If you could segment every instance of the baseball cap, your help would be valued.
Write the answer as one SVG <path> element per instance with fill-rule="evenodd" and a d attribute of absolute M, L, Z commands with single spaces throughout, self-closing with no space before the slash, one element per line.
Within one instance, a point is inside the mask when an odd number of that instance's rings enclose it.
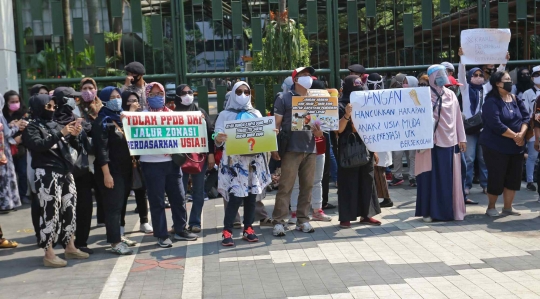
<path fill-rule="evenodd" d="M 359 64 L 355 64 L 348 67 L 348 70 L 352 72 L 365 74 L 366 72 L 365 67 Z"/>
<path fill-rule="evenodd" d="M 538 66 L 536 66 L 532 68 L 532 72 L 533 74 L 539 72 L 540 72 L 540 65 Z"/>
<path fill-rule="evenodd" d="M 74 90 L 73 88 L 69 87 L 59 87 L 54 90 L 52 97 L 56 99 L 63 99 L 64 97 L 69 98 L 80 97 L 81 95 L 81 93 Z"/>
<path fill-rule="evenodd" d="M 298 73 L 300 73 L 305 70 L 308 70 L 311 76 L 312 75 L 313 75 L 315 71 L 315 69 L 313 67 L 309 66 L 307 67 L 300 67 L 294 70 L 292 74 L 292 78 L 294 81 L 294 79 Z"/>
<path fill-rule="evenodd" d="M 453 76 L 448 76 L 448 78 L 450 82 L 451 83 L 444 85 L 448 87 L 449 86 L 463 86 L 463 84 L 458 82 Z"/>
<path fill-rule="evenodd" d="M 450 71 L 455 71 L 453 64 L 452 64 L 449 62 L 442 62 L 441 65 L 442 65 L 447 69 L 452 70 Z"/>

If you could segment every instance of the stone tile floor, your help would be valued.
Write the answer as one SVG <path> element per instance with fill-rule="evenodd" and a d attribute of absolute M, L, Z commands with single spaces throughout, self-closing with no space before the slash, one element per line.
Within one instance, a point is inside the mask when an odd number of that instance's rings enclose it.
<path fill-rule="evenodd" d="M 131 211 L 135 208 L 135 200 L 129 200 L 126 229 L 128 237 L 139 241 L 135 255 L 121 257 L 111 254 L 105 241 L 105 228 L 93 228 L 89 243 L 96 252 L 86 261 L 69 261 L 68 267 L 61 269 L 49 269 L 42 266 L 42 251 L 36 247 L 28 206 L 24 206 L 18 211 L 0 217 L 5 236 L 20 242 L 19 249 L 0 249 L 0 298 L 314 298 L 540 298 L 540 203 L 536 202 L 537 194 L 524 189 L 517 193 L 514 208 L 521 212 L 523 216 L 510 216 L 493 219 L 484 215 L 487 199 L 478 186 L 472 189 L 471 199 L 481 201 L 479 206 L 468 206 L 465 221 L 424 223 L 414 215 L 415 201 L 415 189 L 404 186 L 390 188 L 395 205 L 376 217 L 384 223 L 378 227 L 355 224 L 351 230 L 338 228 L 337 211 L 328 211 L 334 218 L 332 222 L 311 222 L 317 231 L 311 234 L 291 230 L 282 238 L 272 237 L 272 227 L 254 227 L 261 240 L 257 243 L 249 243 L 240 239 L 241 230 L 234 230 L 236 246 L 227 248 L 220 246 L 223 215 L 223 203 L 221 199 L 207 201 L 204 208 L 202 237 L 196 242 L 175 242 L 173 248 L 163 249 L 155 246 L 155 237 L 138 232 L 138 216 Z M 275 192 L 264 200 L 268 213 L 272 211 Z M 337 204 L 336 189 L 331 189 L 331 202 Z"/>

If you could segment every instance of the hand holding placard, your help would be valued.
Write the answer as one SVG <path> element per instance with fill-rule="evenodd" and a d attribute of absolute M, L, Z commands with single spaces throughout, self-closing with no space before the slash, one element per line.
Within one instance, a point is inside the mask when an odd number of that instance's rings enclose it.
<path fill-rule="evenodd" d="M 510 41 L 511 35 L 510 29 L 469 29 L 461 31 L 461 51 L 460 55 L 462 64 L 478 64 L 482 65 L 487 64 L 506 64 L 508 58 L 508 46 Z"/>

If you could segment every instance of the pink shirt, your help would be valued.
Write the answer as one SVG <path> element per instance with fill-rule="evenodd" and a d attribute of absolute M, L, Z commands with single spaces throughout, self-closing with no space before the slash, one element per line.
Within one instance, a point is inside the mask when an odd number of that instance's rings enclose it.
<path fill-rule="evenodd" d="M 442 103 L 442 108 L 437 128 L 434 134 L 434 144 L 440 147 L 451 147 L 456 145 L 461 142 L 466 142 L 466 137 L 464 128 L 462 115 L 460 110 L 459 103 L 455 94 L 450 90 L 446 88 L 443 88 Z M 433 114 L 435 123 L 439 117 L 439 112 L 437 107 Z M 432 98 L 432 104 L 437 106 L 436 97 L 434 101 Z"/>

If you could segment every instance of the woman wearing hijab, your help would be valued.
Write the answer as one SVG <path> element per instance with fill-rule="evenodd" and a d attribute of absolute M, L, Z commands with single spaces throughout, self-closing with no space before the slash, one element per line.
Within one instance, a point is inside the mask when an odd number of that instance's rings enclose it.
<path fill-rule="evenodd" d="M 148 215 L 148 201 L 147 196 L 146 187 L 143 182 L 143 187 L 134 191 L 136 204 L 136 210 L 135 212 L 139 214 L 140 224 L 140 231 L 148 234 L 153 232 L 153 227 L 149 224 Z M 137 93 L 133 91 L 126 90 L 122 92 L 122 110 L 125 111 L 134 112 L 139 111 L 140 107 L 139 101 L 139 97 Z M 123 207 L 121 217 L 121 228 L 122 232 L 124 231 L 125 221 L 125 217 L 129 192 L 126 196 Z M 140 156 L 132 156 L 132 163 L 134 160 L 138 167 L 140 172 Z"/>
<path fill-rule="evenodd" d="M 430 222 L 434 220 L 448 221 L 453 220 L 463 220 L 465 215 L 465 205 L 462 191 L 461 168 L 460 152 L 466 151 L 466 139 L 459 104 L 455 95 L 452 91 L 444 87 L 449 82 L 445 68 L 441 65 L 434 65 L 428 68 L 428 72 L 433 109 L 434 127 L 434 148 L 418 151 L 416 155 L 416 163 L 415 168 L 418 185 L 417 189 L 416 216 L 422 216 L 425 222 Z"/>
<path fill-rule="evenodd" d="M 111 246 L 112 252 L 121 255 L 129 255 L 134 252 L 127 247 L 136 245 L 136 242 L 128 240 L 122 236 L 121 229 L 121 216 L 124 205 L 131 189 L 132 161 L 122 127 L 122 123 L 120 117 L 122 110 L 122 101 L 119 88 L 109 86 L 102 89 L 100 96 L 101 100 L 104 105 L 100 110 L 97 117 L 92 126 L 92 132 L 96 158 L 94 162 L 95 166 L 95 177 L 104 199 L 104 205 L 107 241 Z"/>
<path fill-rule="evenodd" d="M 528 68 L 526 67 L 522 67 L 517 70 L 517 82 L 516 84 L 512 86 L 512 92 L 510 92 L 516 96 L 518 100 L 522 100 L 522 99 L 524 92 L 531 88 L 533 86 L 533 82 L 531 80 L 531 73 L 530 73 Z"/>
<path fill-rule="evenodd" d="M 266 187 L 271 181 L 271 175 L 268 166 L 268 153 L 263 153 L 251 155 L 228 155 L 226 142 L 225 125 L 226 121 L 256 118 L 262 117 L 261 113 L 251 106 L 251 91 L 248 84 L 243 81 L 239 81 L 233 86 L 231 94 L 224 111 L 220 113 L 216 121 L 214 137 L 216 146 L 224 146 L 223 153 L 219 168 L 218 191 L 228 202 L 225 213 L 224 222 L 224 228 L 222 234 L 222 246 L 234 246 L 232 231 L 233 224 L 239 208 L 242 203 L 244 204 L 244 220 L 243 239 L 249 242 L 257 242 L 258 238 L 252 226 L 254 221 L 256 201 L 261 199 Z"/>
<path fill-rule="evenodd" d="M 166 191 L 170 203 L 173 221 L 173 225 L 175 232 L 174 239 L 192 241 L 198 238 L 196 234 L 189 232 L 186 228 L 187 213 L 185 203 L 185 194 L 182 181 L 182 172 L 180 166 L 173 162 L 170 155 L 158 154 L 154 155 L 140 155 L 141 169 L 146 184 L 152 221 L 152 225 L 154 229 L 153 235 L 158 239 L 157 245 L 163 248 L 167 248 L 172 247 L 172 242 L 169 237 L 165 212 L 165 200 L 164 196 Z M 159 82 L 153 82 L 146 85 L 146 92 L 145 90 L 148 112 L 154 112 L 167 113 L 172 111 L 165 106 L 165 89 Z"/>
<path fill-rule="evenodd" d="M 45 267 L 65 267 L 68 262 L 56 256 L 53 249 L 56 243 L 61 243 L 65 249 L 65 259 L 88 259 L 89 254 L 81 251 L 76 248 L 74 243 L 76 226 L 76 216 L 77 194 L 74 180 L 71 171 L 74 165 L 68 146 L 80 151 L 79 133 L 84 129 L 73 121 L 64 126 L 52 121 L 56 105 L 55 101 L 48 95 L 38 94 L 30 101 L 33 119 L 23 133 L 23 142 L 32 154 L 32 166 L 35 170 L 35 179 L 40 205 L 40 229 L 38 243 L 45 251 L 44 263 Z"/>
<path fill-rule="evenodd" d="M 495 206 L 499 195 L 503 195 L 504 203 L 502 211 L 502 215 L 513 215 L 517 216 L 522 214 L 512 209 L 515 192 L 520 190 L 526 139 L 524 137 L 529 125 L 530 117 L 524 102 L 515 98 L 511 93 L 512 82 L 510 76 L 507 72 L 496 72 L 490 76 L 490 82 L 493 88 L 487 95 L 483 110 L 482 119 L 484 123 L 484 128 L 480 135 L 480 143 L 485 154 L 488 175 L 487 193 L 489 204 L 486 212 L 487 216 L 496 217 L 500 215 Z"/>
<path fill-rule="evenodd" d="M 540 106 L 536 104 L 539 96 L 540 98 L 540 65 L 536 65 L 531 70 L 531 87 L 523 93 L 522 98 L 521 98 L 528 110 L 530 116 L 532 119 L 537 112 Z M 537 191 L 536 187 L 533 182 L 534 180 L 533 178 L 535 174 L 535 165 L 538 157 L 538 153 L 535 148 L 535 143 L 537 140 L 535 136 L 533 136 L 527 141 L 527 150 L 526 173 L 527 189 L 531 191 Z M 538 189 L 540 192 L 540 187 Z"/>
<path fill-rule="evenodd" d="M 189 177 L 191 176 L 192 187 L 191 188 L 193 201 L 188 224 L 188 229 L 194 233 L 199 233 L 201 230 L 201 216 L 204 203 L 204 190 L 206 170 L 211 170 L 215 167 L 214 152 L 214 140 L 210 138 L 208 145 L 209 152 L 207 154 L 207 158 L 201 172 L 196 174 L 184 174 L 183 181 L 184 190 L 187 192 Z M 214 126 L 212 120 L 204 109 L 200 108 L 194 103 L 193 91 L 191 89 L 187 84 L 181 84 L 176 88 L 175 105 L 175 111 L 181 112 L 200 111 L 205 119 L 207 128 L 207 136 L 211 136 L 214 131 Z"/>
<path fill-rule="evenodd" d="M 8 213 L 15 208 L 21 206 L 20 196 L 18 191 L 17 178 L 16 172 L 10 147 L 9 140 L 21 129 L 19 128 L 25 125 L 19 121 L 14 121 L 9 124 L 4 116 L 0 114 L 0 147 L 3 147 L 4 157 L 0 157 L 0 161 L 5 162 L 0 164 L 0 214 L 4 213 Z M 0 109 L 3 109 L 5 102 L 4 97 L 0 97 Z"/>
<path fill-rule="evenodd" d="M 360 167 L 344 168 L 338 165 L 338 206 L 340 227 L 345 228 L 351 228 L 351 221 L 355 221 L 360 217 L 360 223 L 368 225 L 380 225 L 381 222 L 372 217 L 381 213 L 375 185 L 374 170 L 374 165 L 377 164 L 379 159 L 376 153 L 370 152 L 371 156 L 370 162 Z M 357 75 L 351 75 L 344 78 L 343 94 L 339 101 L 339 137 L 338 158 L 341 154 L 340 149 L 344 148 L 348 139 L 351 135 L 360 140 L 360 138 L 351 120 L 352 108 L 350 101 L 350 95 L 352 92 L 362 90 L 360 79 Z M 367 83 L 369 88 L 370 81 L 368 79 Z"/>

